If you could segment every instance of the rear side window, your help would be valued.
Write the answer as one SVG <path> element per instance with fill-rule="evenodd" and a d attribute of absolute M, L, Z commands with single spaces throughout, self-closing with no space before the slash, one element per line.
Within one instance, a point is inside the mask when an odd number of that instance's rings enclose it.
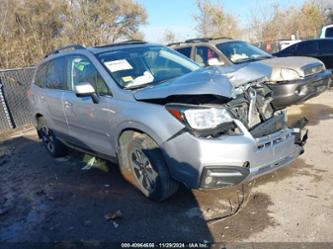
<path fill-rule="evenodd" d="M 43 88 L 46 82 L 47 65 L 47 63 L 45 63 L 38 67 L 38 68 L 36 72 L 34 83 L 36 85 Z"/>
<path fill-rule="evenodd" d="M 191 58 L 191 47 L 184 47 L 186 48 L 182 48 L 176 49 L 176 51 L 184 55 L 189 58 Z"/>
<path fill-rule="evenodd" d="M 287 47 L 281 51 L 281 55 L 290 55 L 294 54 L 296 46 L 297 45 L 291 45 Z"/>
<path fill-rule="evenodd" d="M 333 51 L 333 39 L 331 40 L 320 40 L 319 43 L 319 51 L 323 53 L 332 53 Z"/>
<path fill-rule="evenodd" d="M 333 27 L 329 27 L 331 28 L 327 28 L 325 33 L 325 37 L 329 37 L 333 38 Z"/>
<path fill-rule="evenodd" d="M 305 41 L 307 42 L 302 42 L 298 44 L 297 49 L 297 54 L 302 55 L 306 55 L 313 54 L 317 53 L 318 47 L 318 42 L 316 41 Z"/>
<path fill-rule="evenodd" d="M 73 57 L 69 57 L 68 68 L 69 84 L 69 88 L 74 91 L 74 86 L 83 83 L 90 83 L 94 88 L 96 92 L 100 95 L 105 95 L 109 94 L 109 91 L 107 86 L 100 74 L 95 67 L 90 61 L 89 59 L 83 56 L 71 56 Z"/>
<path fill-rule="evenodd" d="M 65 90 L 67 89 L 66 72 L 66 60 L 64 57 L 60 57 L 49 62 L 48 65 L 47 72 L 46 87 L 52 89 L 56 89 Z"/>

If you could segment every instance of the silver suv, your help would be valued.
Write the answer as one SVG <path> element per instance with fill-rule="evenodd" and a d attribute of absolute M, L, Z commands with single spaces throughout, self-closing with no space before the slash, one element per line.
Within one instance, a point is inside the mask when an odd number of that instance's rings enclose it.
<path fill-rule="evenodd" d="M 275 170 L 290 163 L 302 153 L 306 136 L 301 136 L 305 121 L 301 120 L 294 128 L 287 128 L 285 113 L 271 108 L 271 91 L 263 84 L 261 79 L 233 87 L 228 79 L 221 74 L 219 67 L 202 68 L 186 57 L 175 51 L 164 46 L 137 41 L 129 41 L 121 43 L 91 48 L 87 48 L 77 45 L 70 46 L 53 51 L 38 65 L 33 82 L 31 99 L 36 129 L 48 152 L 55 157 L 65 155 L 67 147 L 75 148 L 90 154 L 118 163 L 121 172 L 125 179 L 142 191 L 144 195 L 154 200 L 163 200 L 175 193 L 180 182 L 191 188 L 218 188 L 238 184 Z"/>

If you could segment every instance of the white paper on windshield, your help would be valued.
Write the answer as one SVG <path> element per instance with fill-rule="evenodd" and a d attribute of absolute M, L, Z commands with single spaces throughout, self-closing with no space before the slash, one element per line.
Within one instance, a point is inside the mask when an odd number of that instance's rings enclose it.
<path fill-rule="evenodd" d="M 143 75 L 136 77 L 133 81 L 129 83 L 126 87 L 129 87 L 138 86 L 153 82 L 154 81 L 154 77 L 150 72 L 146 71 L 145 71 Z"/>
<path fill-rule="evenodd" d="M 104 63 L 104 65 L 111 71 L 109 72 L 114 72 L 118 71 L 127 70 L 133 69 L 133 68 L 128 61 L 124 59 L 120 59 L 120 60 L 109 61 Z"/>
<path fill-rule="evenodd" d="M 243 59 L 246 59 L 250 57 L 248 56 L 247 55 L 243 53 L 244 54 L 233 54 L 230 59 L 231 61 L 235 61 Z"/>

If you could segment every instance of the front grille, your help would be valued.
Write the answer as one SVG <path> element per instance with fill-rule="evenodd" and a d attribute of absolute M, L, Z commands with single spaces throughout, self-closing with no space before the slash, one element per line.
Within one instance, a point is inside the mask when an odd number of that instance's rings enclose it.
<path fill-rule="evenodd" d="M 285 130 L 281 130 L 279 133 L 275 132 L 272 136 L 257 138 L 257 149 L 258 151 L 266 149 L 271 148 L 271 147 L 284 142 L 288 140 L 291 135 L 292 135 L 290 131 Z"/>

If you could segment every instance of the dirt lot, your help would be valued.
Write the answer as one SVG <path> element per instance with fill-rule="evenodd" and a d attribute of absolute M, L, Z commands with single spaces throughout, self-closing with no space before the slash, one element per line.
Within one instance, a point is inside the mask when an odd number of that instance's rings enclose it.
<path fill-rule="evenodd" d="M 45 242 L 54 241 L 82 240 L 123 241 L 208 241 L 297 242 L 333 242 L 333 91 L 329 91 L 303 105 L 292 107 L 288 112 L 291 119 L 305 115 L 309 120 L 309 140 L 305 147 L 306 152 L 291 166 L 265 176 L 247 185 L 224 190 L 208 191 L 191 191 L 183 188 L 172 198 L 162 203 L 155 203 L 144 198 L 141 194 L 122 179 L 116 166 L 108 164 L 110 171 L 106 173 L 97 169 L 83 170 L 82 154 L 73 152 L 68 157 L 55 160 L 48 155 L 37 138 L 34 130 L 17 133 L 4 139 L 0 146 L 0 241 L 20 242 L 25 241 Z M 118 211 L 122 211 L 123 217 L 114 223 L 105 219 L 106 213 Z M 215 222 L 214 217 L 227 216 Z"/>

